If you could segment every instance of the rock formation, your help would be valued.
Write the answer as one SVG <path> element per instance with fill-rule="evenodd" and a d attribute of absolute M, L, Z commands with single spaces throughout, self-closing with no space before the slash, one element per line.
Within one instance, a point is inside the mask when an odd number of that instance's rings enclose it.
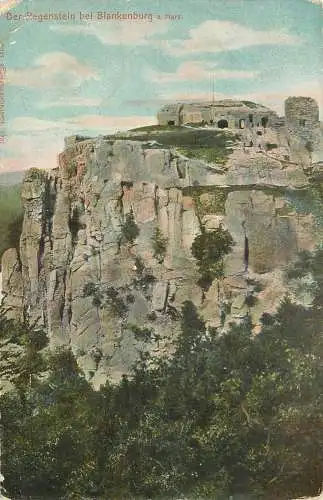
<path fill-rule="evenodd" d="M 231 321 L 239 321 L 249 313 L 256 333 L 262 312 L 275 310 L 286 291 L 297 300 L 310 302 L 311 298 L 304 285 L 286 282 L 283 271 L 302 250 L 312 251 L 320 240 L 320 210 L 315 209 L 314 186 L 299 164 L 289 162 L 287 139 L 268 129 L 266 141 L 275 134 L 276 150 L 272 155 L 260 149 L 258 143 L 247 150 L 243 143 L 251 138 L 246 136 L 234 147 L 225 167 L 221 169 L 197 159 L 191 159 L 172 148 L 165 148 L 136 140 L 112 138 L 82 139 L 67 141 L 64 151 L 60 154 L 58 168 L 49 172 L 32 169 L 25 176 L 22 192 L 24 219 L 19 251 L 10 248 L 2 259 L 4 305 L 12 317 L 27 317 L 48 329 L 51 346 L 70 345 L 80 366 L 96 388 L 108 377 L 115 380 L 128 371 L 142 349 L 169 352 L 179 329 L 181 306 L 186 299 L 193 302 L 208 325 L 225 330 Z M 221 225 L 230 232 L 235 243 L 232 252 L 225 258 L 224 277 L 215 281 L 204 294 L 198 284 L 199 272 L 190 247 L 203 226 L 208 232 Z M 156 229 L 163 243 L 156 251 Z"/>

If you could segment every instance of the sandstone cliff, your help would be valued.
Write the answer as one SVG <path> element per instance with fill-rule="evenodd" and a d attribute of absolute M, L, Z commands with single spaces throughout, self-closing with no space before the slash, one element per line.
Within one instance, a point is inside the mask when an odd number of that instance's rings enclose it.
<path fill-rule="evenodd" d="M 47 328 L 52 346 L 63 344 L 71 346 L 83 370 L 96 388 L 108 376 L 115 380 L 128 371 L 141 350 L 171 351 L 171 341 L 179 331 L 181 306 L 185 300 L 192 300 L 208 325 L 225 329 L 230 321 L 238 321 L 250 314 L 256 331 L 263 311 L 274 311 L 286 291 L 296 300 L 311 303 L 310 286 L 305 282 L 287 282 L 283 272 L 301 250 L 312 251 L 321 240 L 321 203 L 317 183 L 311 183 L 300 165 L 286 160 L 287 144 L 281 141 L 281 156 L 251 148 L 248 152 L 240 143 L 234 148 L 225 166 L 221 168 L 198 159 L 189 158 L 172 148 L 167 148 L 137 140 L 100 137 L 96 139 L 84 139 L 68 145 L 59 157 L 59 168 L 50 172 L 31 169 L 25 176 L 22 191 L 24 218 L 19 251 L 11 249 L 4 254 L 2 262 L 2 284 L 3 302 L 12 317 L 27 316 Z M 225 259 L 224 279 L 214 281 L 205 294 L 198 284 L 199 272 L 191 252 L 191 245 L 202 226 L 211 231 L 221 225 L 231 233 L 235 243 L 232 251 Z M 160 253 L 156 252 L 156 228 L 163 242 Z"/>

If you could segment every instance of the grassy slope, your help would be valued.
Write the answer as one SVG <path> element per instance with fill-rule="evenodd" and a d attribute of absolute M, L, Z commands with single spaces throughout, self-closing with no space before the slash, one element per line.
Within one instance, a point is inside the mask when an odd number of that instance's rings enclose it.
<path fill-rule="evenodd" d="M 126 135 L 110 136 L 106 136 L 107 139 L 127 139 L 141 141 L 156 141 L 160 147 L 175 148 L 181 153 L 187 157 L 201 159 L 211 163 L 224 164 L 227 158 L 232 151 L 231 146 L 239 139 L 238 135 L 225 131 L 172 126 L 173 127 L 153 125 L 130 130 Z"/>
<path fill-rule="evenodd" d="M 6 249 L 17 245 L 18 234 L 20 231 L 22 210 L 20 198 L 20 184 L 16 185 L 10 186 L 0 186 L 0 259 L 3 253 Z"/>

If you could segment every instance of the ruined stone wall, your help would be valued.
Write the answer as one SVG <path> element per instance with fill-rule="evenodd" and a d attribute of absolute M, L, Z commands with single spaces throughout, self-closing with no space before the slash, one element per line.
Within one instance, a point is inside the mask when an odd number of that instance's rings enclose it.
<path fill-rule="evenodd" d="M 278 118 L 276 114 L 259 106 L 249 107 L 243 104 L 239 105 L 223 105 L 211 103 L 181 104 L 165 106 L 157 113 L 158 124 L 163 125 L 173 124 L 177 125 L 195 123 L 203 123 L 217 126 L 219 121 L 228 121 L 227 127 L 231 128 L 235 128 L 239 129 L 247 127 L 270 127 L 276 122 Z"/>
<path fill-rule="evenodd" d="M 314 149 L 320 140 L 319 108 L 317 103 L 312 97 L 289 97 L 285 102 L 285 119 L 288 132 L 291 137 L 300 140 L 305 146 L 309 141 Z"/>

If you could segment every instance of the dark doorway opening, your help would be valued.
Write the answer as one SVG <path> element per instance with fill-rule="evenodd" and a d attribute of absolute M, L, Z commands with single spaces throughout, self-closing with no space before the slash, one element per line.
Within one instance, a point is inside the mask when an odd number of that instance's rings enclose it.
<path fill-rule="evenodd" d="M 252 123 L 253 123 L 253 116 L 251 113 L 249 116 L 249 122 Z"/>
<path fill-rule="evenodd" d="M 266 128 L 268 124 L 268 117 L 264 117 L 262 118 L 261 119 L 261 123 L 264 128 Z"/>
<path fill-rule="evenodd" d="M 260 136 L 262 136 L 262 132 L 261 131 L 257 131 L 257 135 Z"/>
<path fill-rule="evenodd" d="M 170 126 L 174 126 L 175 125 L 175 121 L 173 120 L 169 121 L 168 122 L 169 127 Z"/>
<path fill-rule="evenodd" d="M 248 271 L 249 263 L 249 243 L 248 238 L 245 234 L 244 251 L 244 265 L 246 273 Z"/>
<path fill-rule="evenodd" d="M 219 120 L 217 124 L 218 128 L 225 129 L 223 128 L 228 128 L 228 121 L 223 119 L 224 120 Z"/>

